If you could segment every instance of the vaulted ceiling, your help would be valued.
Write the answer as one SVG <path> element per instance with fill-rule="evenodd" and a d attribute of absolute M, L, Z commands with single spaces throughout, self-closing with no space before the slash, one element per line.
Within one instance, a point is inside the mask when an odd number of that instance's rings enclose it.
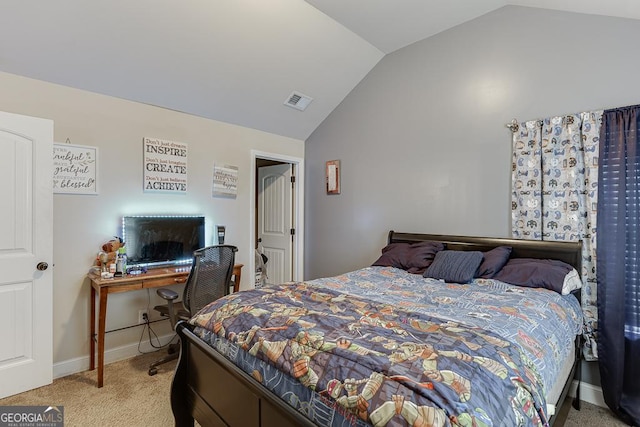
<path fill-rule="evenodd" d="M 386 54 L 507 5 L 516 5 L 640 19 L 640 2 L 627 0 L 257 0 L 49 0 L 0 1 L 0 71 L 166 108 L 298 139 L 305 140 L 313 131 Z M 293 91 L 314 99 L 304 112 L 285 105 Z"/>

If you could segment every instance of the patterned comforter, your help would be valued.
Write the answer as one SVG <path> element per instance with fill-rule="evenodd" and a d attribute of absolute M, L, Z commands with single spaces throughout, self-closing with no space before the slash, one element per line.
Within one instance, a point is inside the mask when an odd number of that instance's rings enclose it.
<path fill-rule="evenodd" d="M 478 279 L 467 285 L 449 284 L 389 267 L 369 267 L 339 276 L 239 292 L 216 301 L 191 318 L 196 333 L 247 372 L 319 425 L 513 426 L 520 425 L 544 425 L 547 421 L 544 396 L 557 376 L 561 362 L 573 351 L 573 343 L 582 326 L 580 306 L 573 296 L 565 296 L 543 289 L 522 288 L 491 280 Z"/>

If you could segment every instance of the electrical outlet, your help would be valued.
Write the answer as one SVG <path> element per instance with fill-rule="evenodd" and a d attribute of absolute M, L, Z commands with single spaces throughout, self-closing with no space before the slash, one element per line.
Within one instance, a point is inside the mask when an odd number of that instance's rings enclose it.
<path fill-rule="evenodd" d="M 138 324 L 143 324 L 147 323 L 148 319 L 148 314 L 147 310 L 139 310 L 138 317 Z"/>

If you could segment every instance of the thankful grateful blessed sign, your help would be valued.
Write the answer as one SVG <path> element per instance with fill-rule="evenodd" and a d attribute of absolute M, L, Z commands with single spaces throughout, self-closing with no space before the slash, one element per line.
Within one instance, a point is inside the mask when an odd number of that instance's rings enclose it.
<path fill-rule="evenodd" d="M 163 192 L 186 193 L 187 189 L 187 161 L 188 153 L 187 144 L 184 143 L 143 137 L 144 163 L 144 192 Z"/>
<path fill-rule="evenodd" d="M 97 148 L 93 147 L 67 144 L 61 144 L 53 143 L 53 189 L 54 193 L 84 194 L 97 194 Z"/>

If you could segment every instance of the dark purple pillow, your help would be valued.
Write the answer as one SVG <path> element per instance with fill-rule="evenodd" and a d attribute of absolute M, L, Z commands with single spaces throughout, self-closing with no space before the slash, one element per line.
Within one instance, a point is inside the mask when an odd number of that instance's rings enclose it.
<path fill-rule="evenodd" d="M 423 274 L 426 269 L 431 265 L 437 253 L 445 249 L 445 244 L 441 242 L 425 241 L 426 242 L 415 243 L 411 245 L 410 254 L 407 271 L 414 274 Z"/>
<path fill-rule="evenodd" d="M 523 258 L 511 258 L 504 266 L 492 279 L 498 280 L 507 283 L 520 286 L 549 289 L 561 294 L 565 278 L 574 268 L 568 264 L 558 260 Z"/>
<path fill-rule="evenodd" d="M 410 258 L 410 244 L 406 243 L 393 243 L 386 246 L 382 249 L 382 255 L 371 265 L 376 266 L 383 266 L 394 267 L 406 270 L 409 258 Z"/>
<path fill-rule="evenodd" d="M 488 279 L 491 278 L 501 270 L 508 261 L 513 248 L 509 246 L 500 246 L 482 253 L 484 257 L 476 275 L 476 277 Z"/>
<path fill-rule="evenodd" d="M 388 266 L 403 269 L 414 274 L 422 274 L 426 268 L 430 265 L 434 258 L 436 253 L 444 249 L 444 244 L 439 242 L 426 241 L 412 244 L 406 243 L 393 243 L 386 246 L 382 249 L 382 255 L 371 265 L 376 266 Z"/>

